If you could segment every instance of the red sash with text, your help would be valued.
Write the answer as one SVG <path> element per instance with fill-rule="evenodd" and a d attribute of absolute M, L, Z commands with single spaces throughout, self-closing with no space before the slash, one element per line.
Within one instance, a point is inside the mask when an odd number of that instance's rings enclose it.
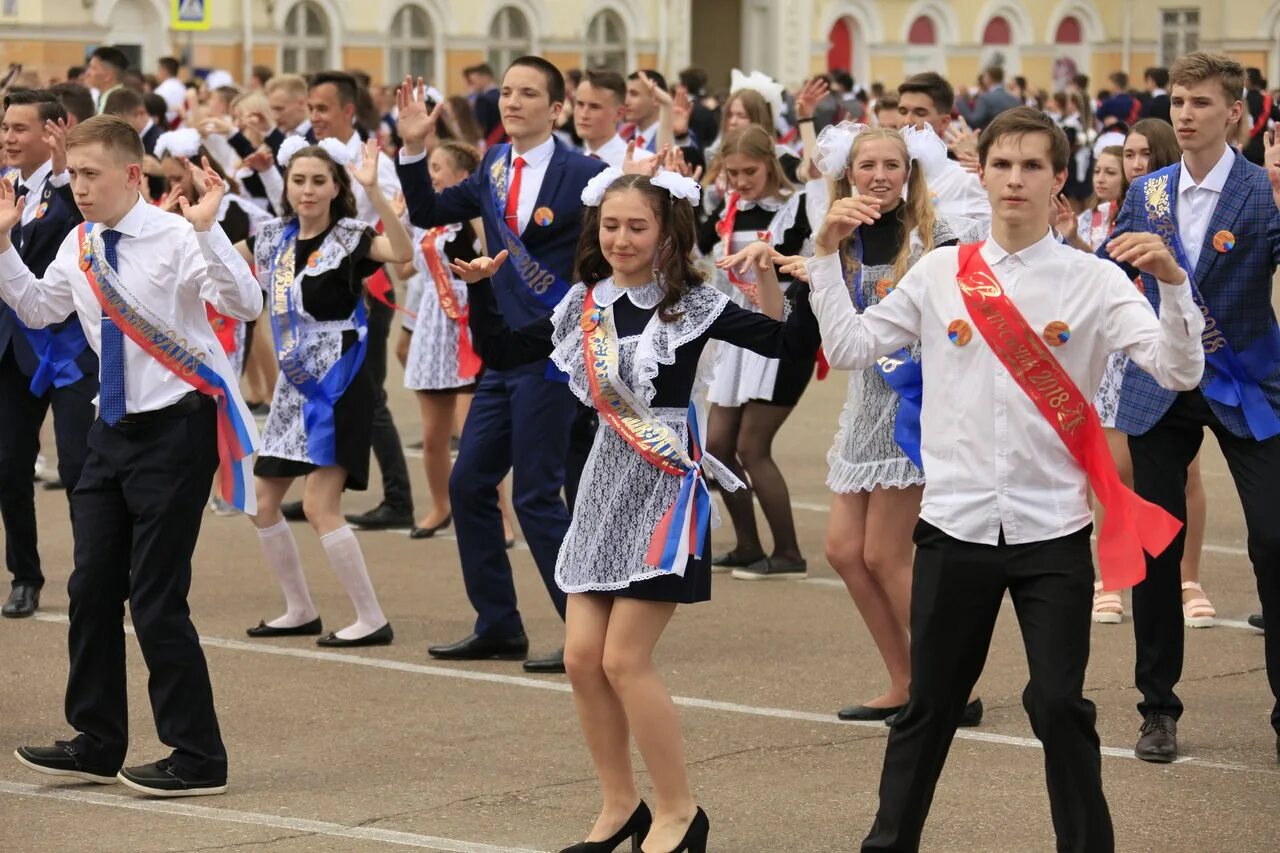
<path fill-rule="evenodd" d="M 1096 410 L 1008 297 L 979 251 L 983 243 L 960 245 L 958 283 L 968 313 L 985 342 L 1065 444 L 1074 459 L 1085 471 L 1091 487 L 1106 511 L 1098 538 L 1099 567 L 1105 589 L 1123 589 L 1143 581 L 1146 572 L 1144 552 L 1156 556 L 1165 550 L 1183 525 L 1163 509 L 1138 497 L 1120 479 Z"/>

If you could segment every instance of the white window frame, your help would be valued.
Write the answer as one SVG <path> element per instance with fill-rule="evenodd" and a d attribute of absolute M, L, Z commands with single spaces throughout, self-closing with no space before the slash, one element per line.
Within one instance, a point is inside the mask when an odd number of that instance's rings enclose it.
<path fill-rule="evenodd" d="M 487 30 L 488 43 L 486 53 L 486 60 L 494 70 L 500 76 L 515 58 L 535 52 L 533 22 L 528 10 L 517 4 L 505 4 L 495 11 Z M 506 32 L 494 32 L 504 28 L 499 25 L 506 21 L 506 13 L 518 14 L 524 21 L 526 34 L 522 40 Z"/>
<path fill-rule="evenodd" d="M 394 10 L 388 25 L 388 48 L 386 53 L 387 81 L 394 84 L 409 73 L 434 81 L 437 71 L 438 52 L 437 47 L 438 31 L 431 15 L 425 8 L 413 3 L 406 3 Z M 424 68 L 409 69 L 408 58 L 413 50 L 424 50 L 428 56 Z M 412 35 L 411 20 L 414 15 L 420 16 L 426 25 L 426 38 Z M 396 31 L 396 23 L 404 15 L 403 32 Z"/>
<path fill-rule="evenodd" d="M 283 36 L 280 47 L 280 67 L 283 73 L 308 74 L 323 70 L 333 64 L 335 21 L 327 8 L 321 3 L 310 0 L 301 0 L 287 10 L 282 23 Z M 299 26 L 305 29 L 305 7 L 309 7 L 318 14 L 325 28 L 324 36 L 317 36 L 290 32 L 288 23 L 291 16 L 298 16 L 295 20 Z M 317 50 L 323 51 L 324 59 L 319 68 L 305 67 L 305 60 L 308 53 Z M 290 56 L 295 60 L 292 68 L 285 58 Z"/>
<path fill-rule="evenodd" d="M 1160 40 L 1160 62 L 1163 67 L 1170 67 L 1178 57 L 1198 48 L 1200 44 L 1201 24 L 1201 10 L 1197 8 L 1179 7 L 1181 8 L 1161 8 L 1159 24 Z M 1177 44 L 1170 54 L 1165 45 L 1166 37 L 1171 34 L 1175 36 Z M 1195 46 L 1188 47 L 1188 38 L 1193 34 L 1195 38 Z M 1170 22 L 1165 21 L 1168 15 L 1177 15 L 1177 20 Z M 1192 16 L 1196 17 L 1194 23 L 1188 19 Z"/>
<path fill-rule="evenodd" d="M 632 36 L 626 19 L 615 9 L 607 7 L 596 10 L 587 23 L 584 44 L 583 69 L 594 69 L 604 67 L 619 72 L 625 77 L 632 68 L 631 48 Z M 607 15 L 613 18 L 621 32 L 621 41 L 610 43 L 603 41 Z M 618 60 L 619 66 L 600 65 L 595 61 L 603 57 L 613 57 Z"/>

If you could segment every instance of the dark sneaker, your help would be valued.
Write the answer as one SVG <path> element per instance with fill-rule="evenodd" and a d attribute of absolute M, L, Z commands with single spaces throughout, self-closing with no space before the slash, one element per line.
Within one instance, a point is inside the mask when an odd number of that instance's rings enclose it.
<path fill-rule="evenodd" d="M 87 764 L 77 752 L 73 743 L 66 741 L 57 741 L 53 747 L 38 747 L 24 746 L 17 749 L 14 754 L 20 763 L 32 770 L 54 776 L 70 777 L 100 784 L 113 784 L 117 783 L 116 768 L 96 767 Z"/>
<path fill-rule="evenodd" d="M 747 566 L 733 569 L 732 575 L 735 579 L 754 580 L 797 580 L 807 578 L 807 563 L 803 560 L 796 562 L 786 562 L 765 557 L 758 560 Z"/>
<path fill-rule="evenodd" d="M 226 792 L 226 777 L 215 779 L 199 779 L 185 775 L 168 759 L 163 759 L 153 763 L 122 769 L 117 777 L 128 786 L 143 793 L 158 797 L 183 797 L 221 794 Z"/>

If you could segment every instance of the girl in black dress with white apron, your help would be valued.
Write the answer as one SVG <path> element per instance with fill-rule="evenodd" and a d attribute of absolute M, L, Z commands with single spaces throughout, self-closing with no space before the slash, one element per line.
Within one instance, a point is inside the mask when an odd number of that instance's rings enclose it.
<path fill-rule="evenodd" d="M 281 368 L 255 469 L 259 513 L 254 519 L 266 558 L 281 586 L 286 602 L 285 614 L 248 630 L 250 637 L 320 635 L 323 627 L 308 590 L 296 542 L 280 511 L 281 501 L 297 477 L 305 477 L 304 510 L 357 612 L 356 622 L 317 641 L 324 646 L 382 645 L 392 642 L 393 632 L 379 605 L 357 539 L 340 512 L 342 490 L 367 488 L 375 390 L 363 358 L 366 333 L 361 283 L 382 264 L 408 261 L 412 248 L 409 236 L 377 185 L 377 142 L 367 142 L 361 167 L 348 167 L 346 148 L 327 139 L 314 147 L 290 138 L 282 146 L 278 158 L 285 167 L 286 194 L 281 217 L 263 225 L 256 237 L 237 245 L 252 261 L 264 290 Z M 357 220 L 348 171 L 364 188 L 385 225 L 381 236 Z"/>
<path fill-rule="evenodd" d="M 693 208 L 700 192 L 696 182 L 667 171 L 651 178 L 609 170 L 593 179 L 582 194 L 587 210 L 575 268 L 582 279 L 549 315 L 516 331 L 506 328 L 487 278 L 507 256 L 453 265 L 456 275 L 470 283 L 472 341 L 486 364 L 501 370 L 550 356 L 582 403 L 596 407 L 602 421 L 585 467 L 572 520 L 557 560 L 556 581 L 568 594 L 565 661 L 583 729 L 603 790 L 604 805 L 588 841 L 566 848 L 575 853 L 611 851 L 629 838 L 651 850 L 705 850 L 708 822 L 688 787 L 678 716 L 651 658 L 653 650 L 678 604 L 710 598 L 709 533 L 712 503 L 703 476 L 710 471 L 727 490 L 742 483 L 700 448 L 700 416 L 691 407 L 701 353 L 710 340 L 722 340 L 773 357 L 813 359 L 819 336 L 805 293 L 798 298 L 786 325 L 765 315 L 782 313 L 782 294 L 772 274 L 767 245 L 757 242 L 751 257 L 730 260 L 755 265 L 761 281 L 772 285 L 762 299 L 764 313 L 741 308 L 716 288 L 704 285 L 689 259 L 696 237 Z M 656 809 L 651 814 L 636 790 L 629 753 L 632 733 L 654 784 Z"/>

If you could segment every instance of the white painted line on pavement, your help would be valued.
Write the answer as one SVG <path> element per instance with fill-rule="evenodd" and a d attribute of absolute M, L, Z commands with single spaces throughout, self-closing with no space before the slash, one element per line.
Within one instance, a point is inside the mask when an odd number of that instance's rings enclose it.
<path fill-rule="evenodd" d="M 200 806 L 172 801 L 95 793 L 82 789 L 90 786 L 66 787 L 40 786 L 0 780 L 0 793 L 88 804 L 107 807 L 164 814 L 204 820 L 253 825 L 349 839 L 456 853 L 536 853 L 528 848 L 510 848 L 370 827 L 349 827 L 341 824 L 269 814 Z"/>
<path fill-rule="evenodd" d="M 343 663 L 417 674 L 569 693 L 572 689 L 566 681 L 544 678 L 532 678 L 443 666 L 427 665 L 347 653 L 331 652 L 221 638 L 201 636 L 202 646 L 327 662 Z M 672 700 L 680 706 L 758 717 L 810 722 L 841 726 L 863 726 L 887 732 L 887 728 L 879 721 L 840 721 L 833 714 L 764 707 L 692 697 L 677 697 Z M 957 739 L 1027 748 L 1042 749 L 1038 739 L 1004 735 L 961 728 L 955 735 Z M 1183 756 L 1174 763 L 1253 774 L 1280 776 L 1280 771 L 1235 764 L 1216 762 L 1192 756 Z M 1136 759 L 1131 748 L 1101 747 L 1101 753 L 1109 757 Z M 34 618 L 40 621 L 65 624 L 69 621 L 65 614 L 38 612 Z M 125 625 L 126 633 L 134 633 L 131 626 Z"/>

